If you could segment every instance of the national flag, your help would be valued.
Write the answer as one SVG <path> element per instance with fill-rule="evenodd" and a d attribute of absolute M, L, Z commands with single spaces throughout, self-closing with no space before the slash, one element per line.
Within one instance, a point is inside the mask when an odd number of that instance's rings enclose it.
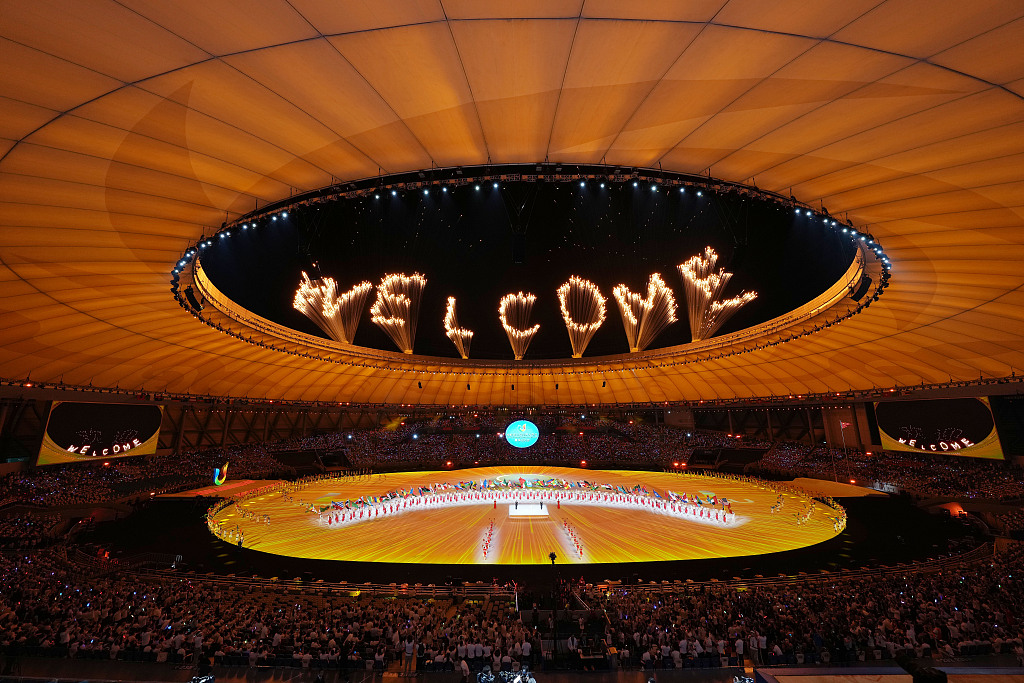
<path fill-rule="evenodd" d="M 853 423 L 842 421 L 840 421 L 841 429 L 844 429 L 851 426 L 852 424 Z"/>

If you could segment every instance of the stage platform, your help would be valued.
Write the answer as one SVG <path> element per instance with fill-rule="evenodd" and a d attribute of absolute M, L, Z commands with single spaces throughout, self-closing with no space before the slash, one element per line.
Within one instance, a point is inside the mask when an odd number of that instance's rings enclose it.
<path fill-rule="evenodd" d="M 297 558 L 370 562 L 454 564 L 547 564 L 552 551 L 567 563 L 651 562 L 747 556 L 791 550 L 820 543 L 836 536 L 838 513 L 821 502 L 811 506 L 809 497 L 798 489 L 777 492 L 774 485 L 753 480 L 675 473 L 509 466 L 450 471 L 414 472 L 321 480 L 282 495 L 279 490 L 252 497 L 219 512 L 214 519 L 222 538 L 233 543 L 240 531 L 245 548 Z M 534 499 L 520 497 L 521 514 L 513 514 L 514 501 L 486 491 L 460 492 L 426 506 L 408 506 L 403 498 L 368 511 L 345 507 L 360 498 L 466 481 L 480 482 L 502 478 L 583 482 L 598 488 L 584 496 L 558 498 L 557 492 L 530 492 Z M 668 503 L 673 494 L 701 497 L 703 505 L 690 508 L 691 517 L 673 514 Z M 608 489 L 632 490 L 639 486 L 650 492 L 641 500 L 613 496 Z M 540 503 L 542 498 L 546 514 L 525 507 L 524 502 Z M 711 499 L 728 500 L 730 515 L 723 504 L 711 505 Z"/>
<path fill-rule="evenodd" d="M 515 504 L 509 505 L 507 509 L 509 518 L 549 518 L 550 504 L 546 508 L 543 502 L 532 503 L 530 502 L 522 502 Z"/>

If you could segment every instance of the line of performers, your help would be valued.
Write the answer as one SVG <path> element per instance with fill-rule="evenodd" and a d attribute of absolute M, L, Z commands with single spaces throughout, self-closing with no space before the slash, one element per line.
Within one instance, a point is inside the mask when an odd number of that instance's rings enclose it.
<path fill-rule="evenodd" d="M 318 513 L 319 524 L 333 528 L 396 515 L 409 511 L 444 508 L 469 505 L 493 504 L 496 509 L 498 503 L 540 502 L 560 508 L 562 503 L 642 510 L 717 526 L 735 526 L 738 517 L 731 511 L 731 504 L 724 503 L 718 508 L 652 496 L 603 491 L 545 491 L 499 490 L 458 491 L 407 496 L 386 501 L 347 507 L 336 504 L 334 508 Z"/>

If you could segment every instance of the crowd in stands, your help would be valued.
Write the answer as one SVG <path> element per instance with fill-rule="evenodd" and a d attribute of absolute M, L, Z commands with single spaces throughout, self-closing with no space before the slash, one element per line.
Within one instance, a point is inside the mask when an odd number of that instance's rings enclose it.
<path fill-rule="evenodd" d="M 1020 572 L 1024 567 L 1024 553 L 1016 546 L 1003 555 L 979 565 L 964 566 L 942 573 L 831 580 L 822 585 L 759 586 L 740 592 L 726 587 L 708 592 L 655 593 L 621 590 L 608 594 L 594 590 L 588 597 L 607 611 L 611 619 L 604 640 L 656 664 L 678 666 L 681 659 L 705 656 L 744 656 L 761 663 L 804 663 L 891 659 L 903 654 L 912 657 L 952 657 L 967 654 L 1013 653 L 1023 657 L 1024 623 L 1019 618 L 1024 602 Z"/>
<path fill-rule="evenodd" d="M 472 667 L 540 663 L 558 624 L 561 665 L 583 666 L 582 655 L 604 654 L 614 645 L 624 666 L 679 668 L 703 659 L 781 663 L 823 663 L 912 656 L 951 657 L 965 654 L 1014 653 L 1023 658 L 1024 555 L 1017 547 L 980 564 L 954 566 L 940 573 L 903 573 L 886 577 L 838 578 L 806 583 L 752 586 L 740 591 L 726 584 L 695 589 L 637 590 L 601 587 L 582 591 L 590 612 L 554 612 L 546 618 L 524 618 L 505 601 L 489 605 L 449 599 L 430 600 L 298 594 L 283 587 L 252 588 L 203 582 L 203 578 L 112 576 L 89 577 L 53 550 L 0 558 L 5 589 L 0 594 L 0 644 L 6 652 L 89 658 L 190 662 L 202 656 L 245 665 L 278 665 L 380 668 L 402 655 L 408 641 L 417 657 L 417 669 Z"/>
<path fill-rule="evenodd" d="M 33 548 L 45 545 L 52 540 L 51 531 L 61 522 L 62 518 L 59 514 L 29 511 L 0 518 L 0 549 L 20 549 Z"/>
<path fill-rule="evenodd" d="M 502 657 L 531 658 L 531 650 L 540 651 L 535 633 L 522 626 L 506 601 L 493 612 L 471 604 L 453 605 L 451 599 L 429 600 L 297 595 L 283 588 L 259 590 L 202 583 L 202 579 L 113 577 L 89 578 L 74 571 L 63 557 L 51 552 L 13 558 L 0 556 L 0 572 L 7 584 L 0 596 L 0 646 L 37 654 L 89 658 L 192 662 L 197 652 L 212 658 L 241 658 L 250 665 L 298 662 L 307 667 L 313 660 L 362 669 L 375 662 L 386 663 L 400 654 L 408 637 L 414 641 L 421 671 L 428 662 L 435 667 L 455 666 L 464 658 L 478 665 L 494 661 L 500 668 Z"/>
<path fill-rule="evenodd" d="M 536 444 L 527 449 L 519 449 L 507 443 L 501 431 L 457 432 L 415 425 L 406 425 L 392 431 L 367 431 L 338 435 L 333 442 L 321 436 L 309 442 L 308 447 L 345 448 L 349 462 L 356 467 L 409 465 L 416 466 L 458 466 L 515 463 L 556 464 L 574 466 L 584 463 L 596 465 L 627 463 L 666 467 L 678 462 L 686 462 L 696 448 L 768 448 L 770 444 L 762 441 L 743 441 L 731 436 L 714 432 L 687 431 L 671 427 L 646 424 L 613 423 L 615 425 L 559 425 L 554 431 L 542 432 Z"/>
<path fill-rule="evenodd" d="M 992 462 L 975 458 L 891 451 L 875 452 L 869 455 L 858 449 L 843 449 L 780 441 L 758 463 L 756 471 L 766 474 L 846 480 L 853 479 L 856 483 L 888 485 L 924 497 L 952 497 L 960 499 L 985 499 L 1008 500 L 1024 498 L 1024 472 L 1001 462 Z"/>
<path fill-rule="evenodd" d="M 998 531 L 1007 534 L 1024 531 L 1024 510 L 1020 509 L 1016 509 L 1001 514 L 996 517 Z"/>
<path fill-rule="evenodd" d="M 111 459 L 84 466 L 80 464 L 44 467 L 10 474 L 0 480 L 0 506 L 16 503 L 53 507 L 140 498 L 151 493 L 199 487 L 209 482 L 213 469 L 229 461 L 231 478 L 269 478 L 294 476 L 295 471 L 275 458 L 275 453 L 302 450 L 318 453 L 341 453 L 349 466 L 358 470 L 458 467 L 505 463 L 603 466 L 622 465 L 665 468 L 697 463 L 697 455 L 738 448 L 767 451 L 751 472 L 772 476 L 803 476 L 889 486 L 919 495 L 1010 500 L 1024 498 L 1024 476 L 1020 469 L 972 458 L 898 452 L 877 452 L 870 456 L 857 449 L 839 449 L 785 441 L 772 443 L 763 439 L 696 430 L 687 430 L 644 422 L 611 421 L 590 417 L 562 416 L 531 417 L 542 426 L 539 441 L 528 449 L 518 449 L 506 443 L 501 430 L 514 417 L 463 416 L 404 422 L 385 429 L 324 433 L 283 442 L 192 451 L 169 457 Z M 715 456 L 700 461 L 714 465 Z"/>
<path fill-rule="evenodd" d="M 287 475 L 289 470 L 274 459 L 272 451 L 262 445 L 210 449 L 183 453 L 177 456 L 102 460 L 87 465 L 75 464 L 42 467 L 10 474 L 0 480 L 0 505 L 14 503 L 55 507 L 119 500 L 172 490 L 180 490 L 199 486 L 211 480 L 213 469 L 229 461 L 231 477 L 267 478 Z"/>
<path fill-rule="evenodd" d="M 677 668 L 711 660 L 793 664 L 894 658 L 899 655 L 945 657 L 984 653 L 1012 653 L 1024 661 L 1024 553 L 1014 546 L 995 559 L 938 572 L 755 585 L 740 591 L 727 584 L 682 590 L 579 589 L 589 611 L 523 620 L 507 603 L 477 604 L 450 598 L 435 600 L 364 597 L 215 583 L 198 576 L 142 576 L 75 566 L 59 548 L 45 548 L 49 530 L 60 520 L 54 513 L 20 511 L 0 521 L 0 546 L 22 550 L 0 554 L 0 652 L 88 658 L 191 662 L 202 657 L 245 664 L 382 668 L 412 647 L 417 669 L 504 668 L 541 663 L 557 628 L 561 663 L 582 668 L 587 657 L 617 649 L 623 666 Z M 407 424 L 394 429 L 318 435 L 281 444 L 215 449 L 162 458 L 115 460 L 86 467 L 59 466 L 12 474 L 0 481 L 0 501 L 56 506 L 122 499 L 166 487 L 189 488 L 209 484 L 213 468 L 229 460 L 231 477 L 272 478 L 288 472 L 273 455 L 279 449 L 343 450 L 354 467 L 522 462 L 559 464 L 632 462 L 660 466 L 684 461 L 697 448 L 768 447 L 766 442 L 647 424 L 591 424 L 598 421 L 544 418 L 540 442 L 527 452 L 509 447 L 493 419 L 461 417 L 452 425 Z M 1024 497 L 1024 478 L 1018 470 L 977 460 L 898 453 L 875 454 L 780 442 L 757 465 L 763 473 L 884 482 L 924 495 L 993 498 Z M 1009 529 L 1024 529 L 1024 512 L 1016 511 L 1000 518 Z M 783 482 L 764 482 L 775 491 L 788 490 Z M 318 478 L 314 476 L 289 485 L 295 490 Z"/>

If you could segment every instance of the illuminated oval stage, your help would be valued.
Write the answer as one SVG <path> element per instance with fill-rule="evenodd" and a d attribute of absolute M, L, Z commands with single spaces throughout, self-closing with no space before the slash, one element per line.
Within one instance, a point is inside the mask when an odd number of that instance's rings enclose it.
<path fill-rule="evenodd" d="M 281 482 L 222 501 L 208 513 L 208 526 L 220 538 L 258 551 L 297 558 L 367 562 L 441 564 L 547 564 L 553 551 L 559 563 L 624 563 L 738 557 L 804 548 L 833 538 L 845 527 L 846 513 L 840 505 L 788 483 L 768 482 L 746 477 L 705 476 L 687 473 L 503 466 L 452 471 L 410 472 L 363 476 L 340 476 L 296 484 Z"/>

